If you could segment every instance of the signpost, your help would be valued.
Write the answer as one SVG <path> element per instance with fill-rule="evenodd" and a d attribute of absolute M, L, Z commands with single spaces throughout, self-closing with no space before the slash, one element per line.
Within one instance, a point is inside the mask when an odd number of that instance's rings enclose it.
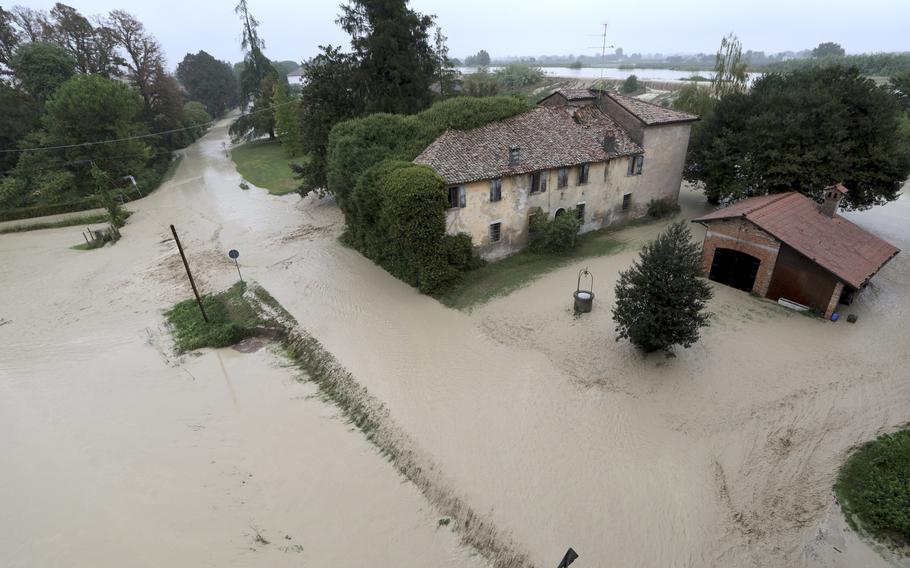
<path fill-rule="evenodd" d="M 229 257 L 234 260 L 238 273 L 241 282 L 244 282 L 239 268 L 239 264 L 237 260 L 239 256 L 239 252 L 235 249 L 231 249 L 228 253 Z"/>

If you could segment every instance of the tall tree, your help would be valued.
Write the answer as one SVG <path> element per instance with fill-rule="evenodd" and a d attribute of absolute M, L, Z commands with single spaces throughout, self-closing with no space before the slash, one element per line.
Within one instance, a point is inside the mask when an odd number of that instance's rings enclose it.
<path fill-rule="evenodd" d="M 21 6 L 14 6 L 12 10 L 13 20 L 20 31 L 21 41 L 28 42 L 48 42 L 52 27 L 47 12 Z"/>
<path fill-rule="evenodd" d="M 107 26 L 117 46 L 121 48 L 125 54 L 123 61 L 128 71 L 127 77 L 143 99 L 146 115 L 152 117 L 156 94 L 154 86 L 164 72 L 164 57 L 157 41 L 145 31 L 144 25 L 133 16 L 123 10 L 113 10 L 107 21 Z"/>
<path fill-rule="evenodd" d="M 272 100 L 276 135 L 287 155 L 293 157 L 300 154 L 299 101 L 290 95 L 286 83 L 279 82 L 275 85 Z"/>
<path fill-rule="evenodd" d="M 75 74 L 75 61 L 66 51 L 55 45 L 44 43 L 25 43 L 18 48 L 10 62 L 10 66 L 20 87 L 31 96 L 40 107 L 56 89 Z"/>
<path fill-rule="evenodd" d="M 668 351 L 678 344 L 688 349 L 699 339 L 699 330 L 708 324 L 710 316 L 706 311 L 708 301 L 712 296 L 710 285 L 701 278 L 701 253 L 698 246 L 692 242 L 690 233 L 684 221 L 671 224 L 656 240 L 645 245 L 637 261 L 626 271 L 621 272 L 615 288 L 616 302 L 612 310 L 613 317 L 616 324 L 617 340 L 628 339 L 637 347 L 646 352 Z"/>
<path fill-rule="evenodd" d="M 742 44 L 735 35 L 731 33 L 724 37 L 715 58 L 714 76 L 712 80 L 712 88 L 715 98 L 721 99 L 730 94 L 745 92 L 748 85 L 747 64 L 742 57 Z"/>
<path fill-rule="evenodd" d="M 439 69 L 439 60 L 433 49 L 430 31 L 434 24 L 434 17 L 421 14 L 409 8 L 407 0 L 352 0 L 349 4 L 341 6 L 342 12 L 336 21 L 350 36 L 354 55 L 358 62 L 357 83 L 363 91 L 366 112 L 414 113 L 430 105 L 433 99 L 431 85 L 436 79 Z"/>
<path fill-rule="evenodd" d="M 95 26 L 74 8 L 58 2 L 50 11 L 51 22 L 48 32 L 48 39 L 67 50 L 75 58 L 78 72 L 98 75 L 108 78 L 117 75 L 117 67 L 121 62 L 116 54 L 114 39 L 109 29 L 101 25 Z"/>
<path fill-rule="evenodd" d="M 910 174 L 910 157 L 899 133 L 898 105 L 890 90 L 861 75 L 856 68 L 830 67 L 799 69 L 788 74 L 770 73 L 757 80 L 748 93 L 731 95 L 719 100 L 700 134 L 692 139 L 685 175 L 688 180 L 703 183 L 707 197 L 713 202 L 756 194 L 796 191 L 818 198 L 822 189 L 833 182 L 843 182 L 850 190 L 845 199 L 847 207 L 864 208 L 895 199 L 904 181 Z"/>
<path fill-rule="evenodd" d="M 15 89 L 4 82 L 0 82 L 0 149 L 13 149 L 19 140 L 38 125 L 38 113 L 34 103 L 30 98 L 20 91 Z M 18 156 L 12 152 L 0 153 L 0 178 L 15 165 Z"/>
<path fill-rule="evenodd" d="M 165 59 L 158 41 L 145 30 L 144 25 L 136 18 L 123 10 L 113 10 L 105 23 L 110 36 L 123 53 L 121 60 L 127 71 L 126 76 L 139 94 L 143 102 L 142 118 L 149 126 L 152 131 L 163 132 L 181 127 L 183 120 L 183 98 L 177 83 L 165 70 Z M 167 148 L 177 147 L 180 136 L 165 135 L 156 141 Z"/>
<path fill-rule="evenodd" d="M 812 56 L 816 58 L 833 57 L 845 57 L 845 49 L 837 43 L 833 42 L 822 42 L 817 47 L 812 50 Z"/>
<path fill-rule="evenodd" d="M 187 54 L 177 67 L 176 76 L 189 95 L 190 99 L 202 103 L 210 114 L 215 117 L 220 117 L 229 109 L 239 105 L 239 86 L 230 64 L 218 60 L 203 50 L 195 54 Z"/>
<path fill-rule="evenodd" d="M 446 43 L 448 38 L 443 33 L 441 27 L 436 27 L 434 34 L 434 53 L 436 60 L 438 94 L 445 98 L 457 95 L 456 89 L 458 81 L 458 72 L 454 69 L 455 65 L 454 61 L 449 57 L 449 51 Z"/>
<path fill-rule="evenodd" d="M 301 166 L 291 165 L 301 182 L 300 191 L 304 196 L 311 191 L 324 192 L 327 185 L 326 174 L 326 151 L 329 133 L 334 125 L 343 120 L 357 116 L 362 112 L 363 102 L 357 95 L 355 80 L 356 61 L 353 55 L 342 52 L 340 47 L 320 46 L 321 53 L 303 64 L 306 81 L 301 89 L 300 122 L 302 150 L 310 159 Z"/>
<path fill-rule="evenodd" d="M 491 58 L 489 54 L 486 50 L 482 49 L 475 54 L 466 57 L 465 61 L 465 65 L 472 67 L 485 67 L 489 66 L 491 62 Z"/>
<path fill-rule="evenodd" d="M 144 127 L 136 120 L 142 108 L 141 98 L 125 84 L 93 75 L 77 75 L 59 87 L 46 103 L 46 113 L 43 120 L 47 135 L 47 145 L 65 145 L 127 138 L 145 131 Z M 148 146 L 139 139 L 86 146 L 79 146 L 62 150 L 61 157 L 75 175 L 86 195 L 92 193 L 89 171 L 91 160 L 96 162 L 117 179 L 128 174 L 135 175 L 141 171 L 150 155 Z M 30 152 L 31 155 L 41 155 L 45 152 Z"/>
<path fill-rule="evenodd" d="M 270 108 L 270 104 L 275 85 L 281 80 L 280 75 L 263 52 L 265 44 L 258 34 L 259 23 L 251 13 L 246 0 L 240 0 L 235 9 L 242 22 L 241 47 L 246 53 L 243 67 L 240 73 L 240 81 L 241 101 L 245 106 L 250 105 L 250 113 L 241 117 L 231 126 L 230 133 L 235 138 L 246 138 L 268 134 L 270 139 L 275 139 L 274 116 Z"/>
<path fill-rule="evenodd" d="M 890 82 L 890 86 L 897 100 L 900 107 L 903 111 L 910 111 L 910 70 L 891 76 Z"/>
<path fill-rule="evenodd" d="M 20 35 L 14 26 L 15 18 L 14 13 L 4 10 L 0 5 L 0 77 L 9 73 L 9 63 L 20 40 Z"/>

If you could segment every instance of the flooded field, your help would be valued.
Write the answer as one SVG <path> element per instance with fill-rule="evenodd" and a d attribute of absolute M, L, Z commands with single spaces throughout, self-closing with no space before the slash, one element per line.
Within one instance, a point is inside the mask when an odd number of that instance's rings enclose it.
<path fill-rule="evenodd" d="M 130 207 L 136 211 L 116 246 L 89 252 L 71 251 L 79 231 L 63 229 L 0 236 L 0 325 L 0 433 L 0 495 L 8 511 L 0 522 L 0 564 L 16 566 L 82 564 L 114 566 L 142 550 L 140 565 L 207 565 L 480 566 L 451 530 L 438 527 L 434 508 L 328 406 L 266 350 L 248 356 L 227 350 L 173 359 L 161 311 L 189 294 L 167 225 L 176 224 L 202 289 L 216 292 L 237 277 L 225 252 L 236 247 L 245 277 L 262 283 L 389 411 L 391 417 L 429 455 L 440 479 L 505 533 L 539 566 L 555 565 L 570 545 L 582 555 L 574 566 L 805 566 L 817 556 L 818 532 L 830 513 L 832 481 L 847 449 L 910 419 L 910 341 L 904 328 L 910 311 L 910 256 L 906 251 L 886 267 L 850 310 L 860 316 L 855 325 L 817 321 L 731 289 L 715 287 L 714 320 L 699 344 L 673 358 L 642 355 L 615 339 L 609 311 L 616 274 L 634 260 L 638 245 L 661 230 L 656 224 L 623 231 L 624 251 L 585 263 L 595 275 L 595 309 L 579 319 L 570 310 L 578 266 L 569 266 L 469 313 L 453 311 L 408 287 L 337 241 L 343 221 L 333 202 L 239 190 L 239 177 L 219 148 L 227 132 L 223 124 L 189 149 L 172 182 Z M 909 251 L 910 196 L 852 218 Z M 704 210 L 703 199 L 689 190 L 681 198 L 687 219 Z"/>

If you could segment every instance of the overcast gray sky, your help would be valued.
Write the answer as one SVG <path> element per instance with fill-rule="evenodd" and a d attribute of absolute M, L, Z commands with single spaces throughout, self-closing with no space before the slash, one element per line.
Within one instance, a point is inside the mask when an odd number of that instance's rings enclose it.
<path fill-rule="evenodd" d="M 608 22 L 608 43 L 623 48 L 626 53 L 713 53 L 725 32 L 736 32 L 747 50 L 774 52 L 811 48 L 823 41 L 837 41 L 850 53 L 910 50 L 906 27 L 910 20 L 910 0 L 765 0 L 761 2 L 738 2 L 734 0 L 649 0 L 641 2 L 607 2 L 603 0 L 569 0 L 542 2 L 527 0 L 412 0 L 411 6 L 420 12 L 434 14 L 448 39 L 450 55 L 461 58 L 484 47 L 493 56 L 559 54 L 597 54 L 602 22 Z M 238 62 L 242 57 L 238 43 L 240 23 L 233 11 L 235 0 L 72 0 L 66 1 L 86 15 L 102 14 L 116 8 L 124 9 L 139 17 L 164 46 L 171 68 L 188 52 L 204 50 L 221 59 Z M 260 32 L 266 43 L 266 53 L 271 59 L 300 61 L 316 54 L 319 44 L 346 44 L 346 35 L 334 24 L 339 2 L 335 0 L 248 0 L 252 11 L 261 23 Z M 21 0 L 3 5 L 17 4 L 49 10 L 53 1 Z"/>

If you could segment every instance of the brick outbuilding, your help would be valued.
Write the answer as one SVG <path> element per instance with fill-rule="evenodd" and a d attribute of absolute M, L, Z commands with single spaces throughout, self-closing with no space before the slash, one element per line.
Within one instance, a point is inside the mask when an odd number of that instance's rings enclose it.
<path fill-rule="evenodd" d="M 865 287 L 869 281 L 900 250 L 887 242 L 838 215 L 835 210 L 847 189 L 839 184 L 825 188 L 823 204 L 795 192 L 749 198 L 694 220 L 707 228 L 703 249 L 703 269 L 710 279 L 775 300 L 783 298 L 813 308 L 829 319 L 839 303 L 850 303 L 855 292 Z"/>

